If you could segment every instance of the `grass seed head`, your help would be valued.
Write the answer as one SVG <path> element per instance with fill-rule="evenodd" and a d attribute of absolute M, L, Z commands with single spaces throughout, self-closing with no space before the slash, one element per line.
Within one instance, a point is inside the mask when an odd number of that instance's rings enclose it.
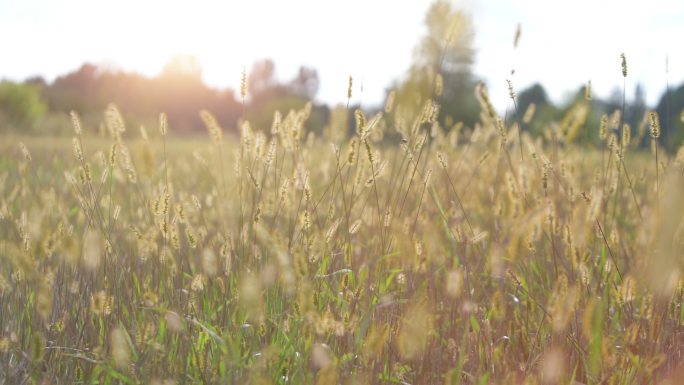
<path fill-rule="evenodd" d="M 166 136 L 168 131 L 168 121 L 167 116 L 166 114 L 162 112 L 159 116 L 159 124 L 160 132 L 162 136 Z"/>
<path fill-rule="evenodd" d="M 518 47 L 521 36 L 522 29 L 521 28 L 521 24 L 519 23 L 516 28 L 516 30 L 514 38 L 514 49 Z"/>
<path fill-rule="evenodd" d="M 435 96 L 440 97 L 443 93 L 444 85 L 444 81 L 442 75 L 438 73 L 435 78 L 435 87 L 434 85 L 435 92 Z"/>
<path fill-rule="evenodd" d="M 23 142 L 19 142 L 19 147 L 23 157 L 25 161 L 30 162 L 32 159 L 31 155 L 28 149 Z"/>
<path fill-rule="evenodd" d="M 247 81 L 247 72 L 245 67 L 244 66 L 241 73 L 240 88 L 240 94 L 242 102 L 244 103 L 247 93 L 248 86 Z"/>
<path fill-rule="evenodd" d="M 511 99 L 511 100 L 515 101 L 516 97 L 516 93 L 513 86 L 512 82 L 510 79 L 506 79 L 507 84 L 508 88 L 509 96 Z"/>
<path fill-rule="evenodd" d="M 601 118 L 599 129 L 599 137 L 601 140 L 605 140 L 607 138 L 608 134 L 608 116 L 607 114 L 603 114 Z"/>
<path fill-rule="evenodd" d="M 660 125 L 658 113 L 654 111 L 650 111 L 649 114 L 650 136 L 654 139 L 659 139 L 660 135 L 661 130 Z"/>
<path fill-rule="evenodd" d="M 585 100 L 589 101 L 592 100 L 592 85 L 591 80 L 588 80 L 587 84 L 585 87 Z"/>
<path fill-rule="evenodd" d="M 77 136 L 83 135 L 82 134 L 82 128 L 80 120 L 78 115 L 73 109 L 70 113 L 71 120 L 74 131 Z"/>
<path fill-rule="evenodd" d="M 631 141 L 631 126 L 627 123 L 626 122 L 623 126 L 622 131 L 622 140 L 621 144 L 623 148 L 624 148 L 628 147 Z"/>
<path fill-rule="evenodd" d="M 397 91 L 393 90 L 388 94 L 385 104 L 384 109 L 385 113 L 391 113 L 394 107 L 394 105 L 396 97 L 396 92 Z M 684 115 L 684 110 L 683 112 L 683 117 Z"/>

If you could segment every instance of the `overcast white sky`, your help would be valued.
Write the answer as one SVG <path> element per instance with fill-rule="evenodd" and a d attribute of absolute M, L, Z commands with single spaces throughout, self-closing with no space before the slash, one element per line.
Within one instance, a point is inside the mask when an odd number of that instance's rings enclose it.
<path fill-rule="evenodd" d="M 339 1 L 317 0 L 196 0 L 192 1 L 130 0 L 0 0 L 0 78 L 20 80 L 37 74 L 49 79 L 77 68 L 86 61 L 153 75 L 158 74 L 170 58 L 179 53 L 195 55 L 203 65 L 203 79 L 212 86 L 236 88 L 242 68 L 260 58 L 273 57 L 279 78 L 290 79 L 300 65 L 316 67 L 322 84 L 316 99 L 332 103 L 345 100 L 347 76 L 351 73 L 364 88 L 362 95 L 357 88 L 354 94 L 366 104 L 381 102 L 386 87 L 405 72 L 411 61 L 413 48 L 425 31 L 423 19 L 431 0 L 351 0 Z M 465 8 L 474 19 L 476 58 L 474 72 L 488 83 L 496 104 L 507 104 L 506 82 L 512 65 L 517 69 L 513 80 L 519 90 L 537 81 L 546 87 L 556 102 L 591 78 L 596 96 L 606 97 L 622 83 L 619 55 L 624 50 L 629 63 L 628 96 L 638 81 L 645 84 L 648 102 L 654 103 L 665 88 L 665 57 L 669 54 L 669 83 L 678 85 L 684 81 L 684 51 L 681 46 L 684 33 L 684 0 L 652 0 L 645 2 L 622 0 L 469 0 L 452 2 L 455 6 Z M 514 52 L 512 44 L 517 23 L 522 24 L 522 36 L 518 50 Z"/>

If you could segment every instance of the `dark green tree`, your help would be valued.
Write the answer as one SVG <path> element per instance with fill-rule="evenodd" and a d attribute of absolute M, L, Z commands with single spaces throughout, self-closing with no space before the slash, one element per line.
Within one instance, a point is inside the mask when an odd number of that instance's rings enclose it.
<path fill-rule="evenodd" d="M 659 115 L 662 128 L 662 132 L 660 140 L 665 146 L 668 151 L 676 151 L 681 146 L 684 141 L 684 83 L 677 88 L 664 93 L 661 97 L 656 107 L 656 111 Z"/>
<path fill-rule="evenodd" d="M 34 129 L 36 124 L 44 115 L 47 110 L 47 106 L 41 97 L 39 87 L 27 84 L 16 83 L 3 80 L 0 84 L 0 130 L 10 129 L 14 129 L 18 131 L 28 131 Z"/>
<path fill-rule="evenodd" d="M 521 113 L 524 113 L 531 104 L 534 103 L 536 108 L 542 108 L 546 106 L 551 104 L 546 92 L 546 91 L 542 85 L 538 83 L 536 83 L 531 86 L 525 89 L 518 93 L 517 104 L 519 109 Z"/>
<path fill-rule="evenodd" d="M 517 103 L 520 116 L 522 120 L 532 105 L 534 105 L 530 121 L 523 126 L 533 135 L 541 135 L 548 124 L 559 116 L 558 110 L 551 102 L 543 86 L 538 83 L 536 83 L 531 86 L 519 92 L 517 98 Z"/>

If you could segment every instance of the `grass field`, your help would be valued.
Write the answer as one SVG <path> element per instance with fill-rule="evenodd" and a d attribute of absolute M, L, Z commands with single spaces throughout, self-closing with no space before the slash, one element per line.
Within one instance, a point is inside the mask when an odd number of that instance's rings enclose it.
<path fill-rule="evenodd" d="M 106 112 L 104 137 L 74 119 L 75 135 L 72 139 L 3 137 L 0 146 L 0 383 L 78 384 L 142 383 L 163 384 L 505 384 L 617 384 L 678 383 L 677 369 L 684 352 L 684 281 L 681 273 L 684 239 L 683 165 L 680 158 L 638 149 L 628 136 L 617 137 L 620 120 L 606 118 L 599 128 L 572 121 L 548 128 L 546 140 L 519 134 L 518 124 L 506 125 L 482 101 L 485 113 L 477 127 L 440 127 L 430 102 L 419 117 L 402 116 L 389 105 L 375 117 L 354 111 L 356 134 L 346 135 L 347 122 L 337 116 L 320 135 L 304 131 L 308 109 L 275 116 L 272 127 L 252 128 L 243 123 L 239 137 L 226 136 L 210 114 L 202 113 L 210 138 L 174 139 L 163 119 L 145 133 L 126 127 L 120 113 L 112 106 Z M 574 145 L 569 135 L 574 129 L 602 130 L 600 145 Z"/>

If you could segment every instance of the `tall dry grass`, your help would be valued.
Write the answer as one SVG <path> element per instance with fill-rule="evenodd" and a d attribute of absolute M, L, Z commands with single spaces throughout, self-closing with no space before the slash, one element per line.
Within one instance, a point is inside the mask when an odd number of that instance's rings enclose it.
<path fill-rule="evenodd" d="M 438 121 L 439 93 L 435 91 L 418 116 L 407 116 L 391 101 L 374 116 L 359 110 L 334 115 L 320 135 L 304 129 L 312 106 L 275 114 L 272 127 L 255 127 L 241 121 L 239 138 L 223 137 L 223 129 L 207 110 L 200 113 L 212 140 L 188 145 L 175 140 L 163 114 L 158 129 L 132 134 L 114 105 L 105 112 L 106 138 L 94 139 L 73 113 L 75 136 L 71 147 L 44 139 L 3 139 L 0 177 L 0 383 L 178 383 L 323 384 L 596 383 L 629 384 L 676 382 L 683 351 L 682 262 L 684 239 L 683 158 L 644 153 L 629 138 L 630 127 L 602 120 L 600 127 L 586 126 L 588 103 L 582 101 L 565 120 L 547 128 L 545 142 L 519 129 L 533 119 L 533 107 L 511 123 L 499 116 L 483 88 L 478 89 L 482 118 L 475 127 L 445 127 Z M 580 131 L 601 129 L 599 149 L 571 143 Z M 657 126 L 657 116 L 651 116 L 651 136 Z M 346 134 L 354 119 L 355 135 Z"/>

